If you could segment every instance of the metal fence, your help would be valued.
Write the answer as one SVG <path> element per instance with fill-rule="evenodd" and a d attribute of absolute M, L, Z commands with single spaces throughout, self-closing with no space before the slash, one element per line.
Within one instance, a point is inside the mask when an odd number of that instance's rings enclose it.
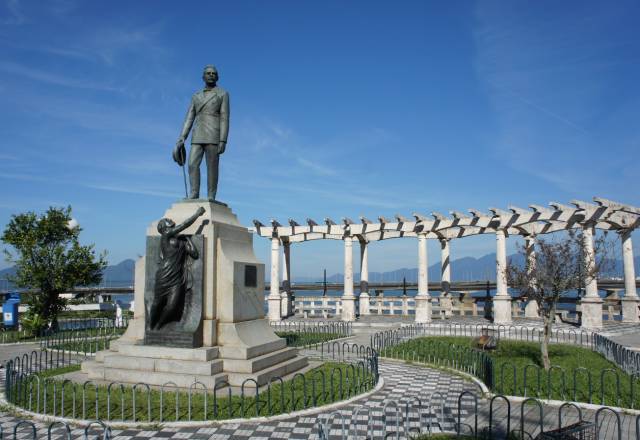
<path fill-rule="evenodd" d="M 375 387 L 379 379 L 377 354 L 370 347 L 337 342 L 321 343 L 317 358 L 327 361 L 342 362 L 338 364 L 331 363 L 304 373 L 297 373 L 287 382 L 281 377 L 272 377 L 266 385 L 260 385 L 253 379 L 244 380 L 239 390 L 233 390 L 227 381 L 219 382 L 212 389 L 195 380 L 187 390 L 178 388 L 175 383 L 168 382 L 159 387 L 154 387 L 144 383 L 139 383 L 132 386 L 114 382 L 102 386 L 90 380 L 80 383 L 75 383 L 69 379 L 58 379 L 41 374 L 48 369 L 71 365 L 79 361 L 70 357 L 63 351 L 36 351 L 10 361 L 5 366 L 5 391 L 7 400 L 20 407 L 46 415 L 75 418 L 149 422 L 162 422 L 170 420 L 207 420 L 269 416 L 313 407 L 349 398 Z"/>
<path fill-rule="evenodd" d="M 297 321 L 289 322 L 270 322 L 272 328 L 278 335 L 286 340 L 288 346 L 309 347 L 314 346 L 332 340 L 348 337 L 353 335 L 353 330 L 352 323 L 348 322 L 330 322 L 320 323 Z"/>
<path fill-rule="evenodd" d="M 448 324 L 416 324 L 377 333 L 371 336 L 371 345 L 377 349 L 382 356 L 427 363 L 459 370 L 475 376 L 484 382 L 489 389 L 498 392 L 524 396 L 560 400 L 571 399 L 577 401 L 635 409 L 640 407 L 640 353 L 634 352 L 598 334 L 564 329 L 556 330 L 552 335 L 552 341 L 580 345 L 600 353 L 620 367 L 624 374 L 613 368 L 604 368 L 598 371 L 583 366 L 567 369 L 553 364 L 548 372 L 533 363 L 518 369 L 514 363 L 497 361 L 483 352 L 466 347 L 430 341 L 417 347 L 397 347 L 402 343 L 425 335 L 450 336 L 480 336 L 484 329 L 491 329 L 498 338 L 539 342 L 542 334 L 536 329 L 503 325 L 493 326 L 452 323 Z"/>
<path fill-rule="evenodd" d="M 101 350 L 109 349 L 111 341 L 119 338 L 122 334 L 111 332 L 109 328 L 96 329 L 95 334 L 88 334 L 83 331 L 72 331 L 56 333 L 42 338 L 39 342 L 41 349 L 46 350 L 62 350 L 79 355 L 90 356 Z"/>
<path fill-rule="evenodd" d="M 613 341 L 607 337 L 599 334 L 594 334 L 592 340 L 592 349 L 603 355 L 607 359 L 614 363 L 622 369 L 628 374 L 633 375 L 640 375 L 640 352 L 632 350 L 624 346 Z"/>
<path fill-rule="evenodd" d="M 404 326 L 398 329 L 379 332 L 371 336 L 370 345 L 377 350 L 394 345 L 402 341 L 422 336 L 460 336 L 473 337 L 480 336 L 485 329 L 493 332 L 498 338 L 537 342 L 541 342 L 544 336 L 542 328 L 529 326 L 499 325 L 481 323 L 477 324 L 457 323 L 425 323 Z M 632 350 L 600 334 L 581 330 L 565 329 L 561 328 L 552 330 L 550 342 L 584 346 L 599 353 L 630 375 L 640 375 L 640 352 Z"/>
<path fill-rule="evenodd" d="M 49 329 L 39 336 L 34 336 L 25 330 L 15 330 L 4 328 L 0 328 L 0 344 L 22 342 L 36 342 L 44 340 L 53 336 L 68 333 L 83 333 L 89 336 L 97 336 L 107 334 L 120 334 L 124 332 L 128 326 L 129 322 L 129 318 L 124 316 L 118 319 L 102 317 L 100 318 L 71 318 L 59 320 L 57 329 Z"/>
<path fill-rule="evenodd" d="M 72 428 L 68 423 L 61 421 L 55 421 L 41 427 L 40 430 L 43 431 L 38 438 L 38 425 L 30 420 L 24 420 L 18 419 L 13 423 L 8 423 L 0 424 L 0 439 L 8 438 L 11 433 L 14 439 L 34 440 L 44 438 L 51 439 L 55 437 L 70 439 L 72 438 Z M 83 430 L 82 438 L 85 440 L 94 439 L 110 440 L 112 437 L 112 428 L 100 420 L 96 420 L 89 423 Z"/>
<path fill-rule="evenodd" d="M 507 438 L 534 439 L 570 438 L 619 440 L 626 439 L 640 440 L 640 415 L 626 415 L 608 407 L 602 407 L 595 411 L 583 408 L 569 401 L 556 408 L 546 408 L 539 400 L 532 398 L 521 401 L 515 401 L 506 396 L 496 395 L 491 400 L 480 403 L 479 396 L 466 390 L 452 399 L 437 392 L 431 395 L 407 396 L 397 400 L 387 400 L 321 414 L 316 418 L 314 432 L 321 440 L 350 439 L 408 439 L 422 435 L 429 436 L 441 433 L 483 439 L 503 439 Z M 71 438 L 71 428 L 67 423 L 58 421 L 47 424 L 37 424 L 28 420 L 15 419 L 0 425 L 0 438 L 18 438 L 30 440 L 59 437 Z M 91 422 L 84 427 L 82 439 L 101 438 L 105 440 L 112 438 L 110 425 L 101 420 Z M 560 435 L 563 431 L 574 436 L 565 438 Z"/>
<path fill-rule="evenodd" d="M 471 324 L 463 323 L 417 323 L 404 326 L 397 329 L 379 332 L 371 336 L 371 346 L 378 350 L 390 345 L 396 345 L 399 341 L 424 336 L 454 336 L 473 337 L 480 336 L 485 329 L 493 332 L 498 338 L 537 342 L 541 342 L 544 336 L 542 327 L 507 325 L 497 325 L 486 323 Z M 592 348 L 597 334 L 581 330 L 563 329 L 554 329 L 551 334 L 551 342 L 560 343 L 575 344 Z"/>
<path fill-rule="evenodd" d="M 502 394 L 480 404 L 479 396 L 469 391 L 463 391 L 453 400 L 439 393 L 423 396 L 406 396 L 398 400 L 390 400 L 357 406 L 351 410 L 339 410 L 318 416 L 315 429 L 320 439 L 407 439 L 444 433 L 453 436 L 467 436 L 480 439 L 544 439 L 548 438 L 579 439 L 640 439 L 640 415 L 626 415 L 608 407 L 602 407 L 595 411 L 585 409 L 571 402 L 567 402 L 554 409 L 547 408 L 538 400 L 533 398 L 517 401 Z M 557 414 L 557 424 L 550 421 L 549 412 Z M 576 436 L 560 436 L 564 431 Z M 579 433 L 593 433 L 593 438 Z"/>

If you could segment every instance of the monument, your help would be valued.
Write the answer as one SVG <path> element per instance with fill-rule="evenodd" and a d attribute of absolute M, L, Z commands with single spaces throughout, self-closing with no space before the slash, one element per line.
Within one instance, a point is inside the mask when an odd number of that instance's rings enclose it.
<path fill-rule="evenodd" d="M 185 139 L 191 130 L 192 134 L 189 162 L 190 191 L 185 199 L 174 203 L 161 218 L 148 226 L 146 255 L 136 262 L 134 296 L 134 315 L 125 334 L 118 340 L 112 341 L 110 349 L 97 353 L 95 360 L 82 362 L 82 370 L 92 379 L 129 383 L 142 382 L 157 386 L 171 381 L 180 387 L 188 387 L 197 380 L 211 389 L 217 384 L 225 381 L 232 386 L 240 386 L 246 379 L 254 379 L 258 385 L 265 385 L 272 377 L 292 374 L 308 365 L 308 360 L 275 334 L 264 317 L 264 265 L 257 260 L 253 251 L 253 237 L 228 206 L 216 200 L 219 157 L 225 150 L 229 123 L 229 95 L 217 86 L 218 74 L 214 66 L 206 66 L 203 76 L 207 88 L 193 95 L 182 131 L 173 151 L 173 158 L 182 167 L 186 161 Z M 200 174 L 199 168 L 204 154 L 207 159 L 207 199 L 199 199 Z"/>

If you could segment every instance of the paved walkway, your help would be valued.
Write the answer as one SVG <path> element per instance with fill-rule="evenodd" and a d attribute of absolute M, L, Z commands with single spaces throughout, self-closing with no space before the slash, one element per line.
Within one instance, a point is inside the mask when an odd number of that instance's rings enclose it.
<path fill-rule="evenodd" d="M 0 364 L 4 369 L 4 364 L 8 361 L 14 359 L 19 356 L 21 357 L 24 353 L 30 354 L 34 350 L 39 351 L 41 346 L 37 343 L 23 343 L 21 344 L 12 344 L 0 345 Z"/>
<path fill-rule="evenodd" d="M 392 361 L 380 361 L 380 372 L 385 381 L 384 388 L 371 395 L 343 408 L 328 421 L 330 439 L 342 438 L 341 415 L 348 428 L 357 408 L 363 406 L 356 424 L 360 438 L 364 438 L 368 420 L 373 429 L 375 439 L 383 439 L 385 435 L 396 431 L 396 420 L 400 429 L 401 437 L 405 438 L 404 420 L 396 419 L 396 409 L 404 414 L 404 403 L 410 402 L 409 428 L 414 429 L 421 425 L 424 432 L 428 422 L 434 431 L 454 431 L 458 412 L 458 397 L 463 390 L 480 395 L 477 385 L 458 376 L 434 369 Z M 290 418 L 286 420 L 262 423 L 225 424 L 221 426 L 159 429 L 157 425 L 135 429 L 112 429 L 113 438 L 121 440 L 178 439 L 267 439 L 278 438 L 301 439 L 318 439 L 318 424 L 327 422 L 327 415 L 322 414 L 310 416 Z M 497 401 L 494 405 L 494 438 L 500 438 L 507 425 L 507 405 Z M 538 409 L 533 406 L 525 406 L 525 430 L 534 436 L 538 433 Z M 615 439 L 615 419 L 607 414 L 602 420 L 600 439 Z M 623 439 L 635 439 L 635 416 L 621 415 Z M 475 426 L 472 398 L 464 398 L 462 408 L 462 420 L 464 425 Z M 558 423 L 557 408 L 544 405 L 544 429 L 556 428 Z M 0 411 L 0 422 L 6 438 L 11 438 L 17 418 Z M 489 401 L 480 399 L 478 410 L 478 427 L 487 427 L 489 416 Z M 520 404 L 512 402 L 511 409 L 510 430 L 520 429 Z M 351 339 L 357 343 L 368 343 L 369 331 L 362 331 Z M 563 417 L 563 426 L 577 420 L 575 411 L 567 411 Z M 37 422 L 37 438 L 47 438 L 46 424 Z M 24 425 L 18 432 L 18 438 L 32 438 L 30 428 Z M 9 347 L 0 347 L 1 356 L 14 356 L 18 349 L 11 346 L 10 351 L 4 351 Z M 83 438 L 85 428 L 79 427 L 72 430 L 72 438 Z M 594 421 L 595 412 L 591 410 L 583 410 L 583 419 Z M 424 410 L 422 420 L 417 416 L 418 398 Z M 54 438 L 63 436 L 64 430 L 54 429 Z M 344 433 L 345 438 L 354 438 L 355 432 Z M 33 347 L 21 347 L 29 353 Z"/>

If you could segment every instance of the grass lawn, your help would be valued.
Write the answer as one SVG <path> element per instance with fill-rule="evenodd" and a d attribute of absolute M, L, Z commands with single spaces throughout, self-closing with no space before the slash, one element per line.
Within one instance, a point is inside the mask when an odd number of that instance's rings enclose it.
<path fill-rule="evenodd" d="M 97 327 L 78 330 L 62 330 L 50 335 L 35 337 L 22 331 L 12 330 L 8 330 L 0 331 L 0 344 L 5 343 L 51 341 L 63 341 L 69 339 L 79 339 L 95 337 L 103 337 L 109 335 L 121 335 L 126 331 L 126 327 Z"/>
<path fill-rule="evenodd" d="M 468 440 L 472 440 L 487 438 L 480 435 L 477 438 L 472 436 L 462 435 L 458 436 L 454 434 L 435 434 L 430 436 L 428 435 L 422 435 L 415 437 L 410 438 L 413 440 L 447 440 L 451 439 Z M 508 440 L 517 440 L 519 437 L 519 435 L 513 433 L 509 435 Z"/>
<path fill-rule="evenodd" d="M 311 332 L 284 331 L 275 331 L 276 335 L 282 338 L 285 338 L 287 342 L 287 346 L 307 346 L 321 343 L 344 337 L 344 335 L 337 333 Z"/>
<path fill-rule="evenodd" d="M 640 378 L 633 379 L 601 355 L 588 349 L 573 345 L 557 344 L 550 344 L 549 350 L 552 367 L 547 373 L 542 366 L 539 343 L 519 341 L 500 340 L 496 350 L 487 352 L 494 361 L 492 391 L 501 394 L 586 402 L 637 409 L 640 405 Z M 454 360 L 459 349 L 472 350 L 472 338 L 466 337 L 424 337 L 401 343 L 394 347 L 392 351 L 382 352 L 383 356 L 412 359 L 415 352 L 416 360 Z"/>
<path fill-rule="evenodd" d="M 89 338 L 48 345 L 46 349 L 55 350 L 59 349 L 73 352 L 77 352 L 86 354 L 108 349 L 111 341 L 118 338 L 119 334 L 114 336 L 105 338 L 106 337 Z"/>
<path fill-rule="evenodd" d="M 75 334 L 71 337 L 67 339 L 64 335 L 58 335 L 61 337 L 54 339 L 50 339 L 47 348 L 54 350 L 58 349 L 83 353 L 94 353 L 108 348 L 111 340 L 118 338 L 122 332 L 112 334 L 93 337 L 86 333 Z M 306 332 L 299 332 L 289 331 L 287 332 L 275 332 L 279 337 L 285 338 L 287 342 L 287 346 L 299 347 L 312 345 L 337 339 L 343 336 L 338 333 Z"/>
<path fill-rule="evenodd" d="M 433 435 L 421 435 L 416 437 L 412 437 L 412 440 L 446 440 L 451 439 L 470 440 L 475 438 L 471 436 L 462 435 L 458 436 L 454 434 L 435 434 Z"/>
<path fill-rule="evenodd" d="M 46 414 L 86 419 L 125 420 L 154 423 L 163 421 L 188 420 L 221 420 L 233 418 L 275 415 L 340 401 L 373 388 L 373 375 L 344 363 L 327 362 L 284 383 L 274 380 L 269 393 L 266 386 L 260 387 L 257 397 L 254 389 L 245 388 L 245 397 L 233 396 L 229 398 L 228 389 L 219 390 L 214 402 L 214 393 L 211 389 L 205 394 L 202 390 L 194 389 L 190 399 L 188 391 L 167 387 L 162 397 L 159 389 L 147 390 L 146 386 L 138 386 L 134 396 L 133 387 L 113 385 L 109 394 L 107 386 L 97 386 L 91 382 L 85 386 L 63 381 L 55 376 L 68 372 L 78 370 L 80 366 L 72 366 L 40 373 L 40 399 L 38 399 L 37 381 L 33 378 L 29 384 L 22 383 L 21 390 L 12 396 L 12 402 L 23 408 Z"/>

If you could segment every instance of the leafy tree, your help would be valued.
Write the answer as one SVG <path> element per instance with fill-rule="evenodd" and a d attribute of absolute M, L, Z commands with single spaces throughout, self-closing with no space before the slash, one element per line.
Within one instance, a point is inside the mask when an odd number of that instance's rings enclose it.
<path fill-rule="evenodd" d="M 533 251 L 529 253 L 525 246 L 519 246 L 518 252 L 524 257 L 524 265 L 515 264 L 510 260 L 507 266 L 507 276 L 509 285 L 519 290 L 521 294 L 529 300 L 536 302 L 540 316 L 543 321 L 543 338 L 541 342 L 541 356 L 545 370 L 549 370 L 551 365 L 549 360 L 548 347 L 550 340 L 558 302 L 560 298 L 576 291 L 581 292 L 584 286 L 597 277 L 609 260 L 606 257 L 610 246 L 605 237 L 594 238 L 594 252 L 592 257 L 586 252 L 583 233 L 570 229 L 562 239 L 537 239 Z"/>
<path fill-rule="evenodd" d="M 4 250 L 7 261 L 16 265 L 16 274 L 9 278 L 16 286 L 29 289 L 31 293 L 25 296 L 24 302 L 28 307 L 28 311 L 23 322 L 36 334 L 41 334 L 47 326 L 57 327 L 57 314 L 66 307 L 66 301 L 59 295 L 75 287 L 97 284 L 102 280 L 102 272 L 106 265 L 106 253 L 96 256 L 93 245 L 82 246 L 79 242 L 81 228 L 72 222 L 71 207 L 63 208 L 50 207 L 44 214 L 39 216 L 33 212 L 13 215 L 1 238 L 4 243 L 12 247 L 14 251 Z"/>

